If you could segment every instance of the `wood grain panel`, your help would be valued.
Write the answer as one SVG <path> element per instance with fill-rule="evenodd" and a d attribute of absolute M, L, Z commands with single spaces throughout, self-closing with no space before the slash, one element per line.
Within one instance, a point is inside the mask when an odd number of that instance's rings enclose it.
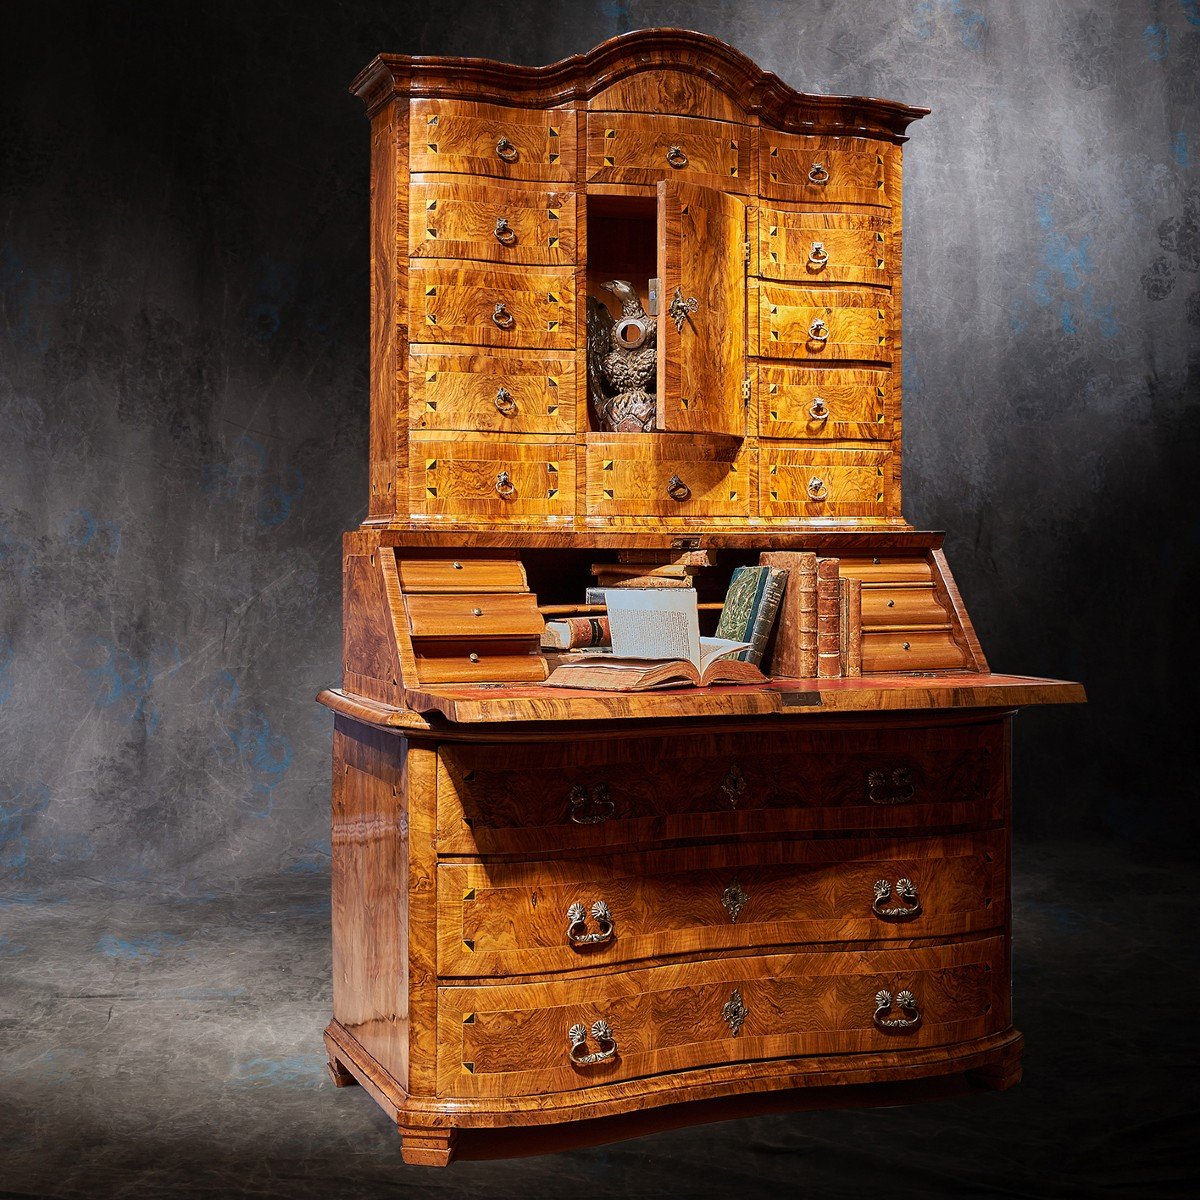
<path fill-rule="evenodd" d="M 751 278 L 748 285 L 750 341 L 750 354 L 768 358 L 788 358 L 812 361 L 851 360 L 887 363 L 891 360 L 892 319 L 890 294 L 876 289 L 848 290 L 816 289 Z"/>
<path fill-rule="evenodd" d="M 881 583 L 909 583 L 932 584 L 933 574 L 929 556 L 924 554 L 885 553 L 866 555 L 852 550 L 848 553 L 843 551 L 838 555 L 840 574 L 863 580 L 864 584 Z"/>
<path fill-rule="evenodd" d="M 769 279 L 825 284 L 850 283 L 890 286 L 892 280 L 890 266 L 891 221 L 889 216 L 856 213 L 800 212 L 760 206 L 755 214 L 757 263 L 752 263 L 752 272 Z"/>
<path fill-rule="evenodd" d="M 442 976 L 473 977 L 595 971 L 650 958 L 807 943 L 945 937 L 1003 926 L 1006 915 L 1007 840 L 1002 830 L 966 836 L 898 839 L 777 841 L 717 847 L 690 847 L 632 855 L 534 863 L 442 864 L 438 869 L 439 972 Z M 610 941 L 576 946 L 567 939 L 568 909 L 579 903 L 587 913 L 598 900 L 607 905 L 612 934 Z M 899 899 L 895 889 L 903 878 L 916 888 L 916 902 Z M 884 878 L 892 890 L 887 900 L 877 900 L 876 882 Z M 582 929 L 598 937 L 604 928 L 590 915 Z M 915 917 L 877 915 L 878 911 L 917 910 Z"/>
<path fill-rule="evenodd" d="M 851 203 L 855 204 L 888 205 L 891 199 L 886 187 L 884 156 L 888 146 L 863 138 L 810 136 L 791 134 L 763 127 L 759 135 L 760 194 L 769 198 L 827 204 Z"/>
<path fill-rule="evenodd" d="M 642 113 L 589 113 L 587 120 L 587 158 L 586 177 L 589 183 L 655 184 L 664 179 L 677 178 L 740 192 L 748 191 L 750 132 L 742 125 L 695 118 Z"/>
<path fill-rule="evenodd" d="M 944 625 L 950 621 L 950 614 L 942 604 L 932 585 L 908 585 L 868 584 L 862 590 L 862 622 L 864 627 L 904 625 Z"/>
<path fill-rule="evenodd" d="M 898 503 L 889 493 L 891 483 L 887 451 L 865 450 L 828 450 L 791 446 L 763 440 L 759 450 L 759 510 L 762 515 L 772 517 L 798 516 L 812 518 L 857 517 L 887 517 L 898 511 Z"/>
<path fill-rule="evenodd" d="M 488 439 L 451 441 L 435 438 L 414 438 L 411 444 L 410 479 L 410 502 L 413 515 L 454 519 L 484 518 L 499 523 L 526 520 L 530 518 L 569 520 L 574 516 L 575 488 L 575 452 L 573 442 L 563 439 L 522 440 L 494 435 Z"/>
<path fill-rule="evenodd" d="M 537 597 L 530 593 L 518 594 L 484 594 L 406 595 L 405 602 L 410 631 L 413 637 L 438 638 L 461 636 L 466 638 L 540 636 L 545 625 L 537 607 Z"/>
<path fill-rule="evenodd" d="M 746 372 L 745 205 L 738 197 L 668 179 L 658 185 L 658 274 L 660 281 L 660 314 L 658 325 L 657 428 L 666 431 L 720 433 L 742 437 L 746 428 L 746 403 L 742 393 Z M 670 317 L 670 305 L 676 296 L 690 308 L 679 323 Z"/>
<path fill-rule="evenodd" d="M 826 440 L 887 440 L 892 438 L 893 389 L 891 373 L 885 369 L 840 367 L 834 368 L 793 366 L 786 364 L 759 362 L 757 366 L 758 433 L 763 437 Z"/>
<path fill-rule="evenodd" d="M 576 170 L 576 146 L 573 108 L 522 108 L 452 99 L 413 99 L 410 106 L 409 161 L 411 173 L 444 172 L 568 184 L 574 182 Z M 502 157 L 498 144 L 505 138 L 512 148 L 504 151 L 512 161 Z"/>
<path fill-rule="evenodd" d="M 733 97 L 709 80 L 680 70 L 673 65 L 662 68 L 647 68 L 628 74 L 596 92 L 587 101 L 587 109 L 595 113 L 674 114 L 692 118 L 704 117 L 733 122 L 742 121 L 745 112 Z"/>
<path fill-rule="evenodd" d="M 957 669 L 970 669 L 971 665 L 965 651 L 956 641 L 948 625 L 940 630 L 918 629 L 880 630 L 863 628 L 863 673 Z"/>
<path fill-rule="evenodd" d="M 444 1096 L 556 1092 L 692 1067 L 802 1054 L 897 1052 L 983 1036 L 1008 1026 L 1005 939 L 995 937 L 921 949 L 770 955 L 663 966 L 578 980 L 438 989 L 439 1090 Z M 568 1029 L 577 1023 L 589 1027 L 598 1019 L 610 1024 L 618 1048 L 614 1059 L 588 1067 L 573 1066 L 568 1059 Z M 916 996 L 921 1018 L 915 1028 L 887 1031 L 874 1025 L 879 991 L 895 996 L 904 989 Z M 735 1032 L 729 1020 L 730 1004 L 745 1010 Z"/>
<path fill-rule="evenodd" d="M 465 343 L 474 345 L 569 349 L 574 345 L 574 273 L 568 268 L 461 266 L 440 260 L 412 260 L 409 274 L 410 342 Z"/>
<path fill-rule="evenodd" d="M 526 571 L 518 558 L 476 558 L 464 553 L 458 558 L 407 557 L 401 552 L 397 557 L 398 578 L 405 593 L 422 592 L 450 593 L 473 592 L 524 592 L 528 590 Z"/>
<path fill-rule="evenodd" d="M 510 264 L 574 265 L 576 261 L 576 198 L 573 192 L 518 183 L 484 182 L 452 175 L 422 177 L 411 182 L 409 194 L 409 252 L 412 257 L 480 260 Z"/>
<path fill-rule="evenodd" d="M 486 351 L 442 346 L 414 346 L 410 354 L 409 422 L 415 429 L 523 433 L 573 434 L 576 426 L 575 360 L 572 352 L 491 349 Z"/>
<path fill-rule="evenodd" d="M 452 683 L 541 682 L 547 675 L 546 661 L 539 651 L 539 638 L 497 637 L 481 634 L 477 639 L 461 633 L 454 637 L 437 637 L 415 638 L 412 643 L 416 670 L 422 684 Z"/>

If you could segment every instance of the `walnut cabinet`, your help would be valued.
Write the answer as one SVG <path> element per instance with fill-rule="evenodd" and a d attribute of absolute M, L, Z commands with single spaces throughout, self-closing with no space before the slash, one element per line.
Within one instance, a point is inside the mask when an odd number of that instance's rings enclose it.
<path fill-rule="evenodd" d="M 915 530 L 901 516 L 901 173 L 905 129 L 926 111 L 882 100 L 804 95 L 713 38 L 675 29 L 629 33 L 555 65 L 531 69 L 481 60 L 380 56 L 353 83 L 371 121 L 371 411 L 369 515 L 344 541 L 343 683 L 319 697 L 335 714 L 333 791 L 334 1015 L 325 1035 L 334 1082 L 361 1084 L 398 1124 L 405 1161 L 443 1166 L 458 1155 L 532 1152 L 768 1108 L 915 1099 L 952 1079 L 1006 1088 L 1021 1072 L 1010 999 L 1009 738 L 1015 708 L 1083 699 L 1078 685 L 992 673 L 941 550 L 942 535 Z M 627 695 L 547 689 L 539 636 L 548 615 L 579 610 L 592 567 L 626 552 L 706 552 L 715 584 L 768 549 L 829 555 L 863 585 L 863 676 Z M 654 431 L 617 434 L 600 425 L 587 343 L 589 299 L 619 316 L 609 280 L 629 280 L 648 309 L 658 281 Z"/>

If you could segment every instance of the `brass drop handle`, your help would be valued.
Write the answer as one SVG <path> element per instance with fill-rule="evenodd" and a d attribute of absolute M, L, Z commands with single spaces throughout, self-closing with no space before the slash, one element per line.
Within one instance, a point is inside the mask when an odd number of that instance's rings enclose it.
<path fill-rule="evenodd" d="M 672 145 L 666 152 L 666 161 L 674 168 L 679 169 L 685 167 L 689 161 L 687 156 L 680 146 L 676 145 Z"/>
<path fill-rule="evenodd" d="M 830 177 L 830 173 L 822 162 L 813 162 L 808 172 L 808 177 L 809 181 L 815 184 L 823 184 L 827 183 Z"/>
<path fill-rule="evenodd" d="M 495 147 L 497 156 L 507 163 L 512 163 L 516 161 L 518 157 L 518 151 L 516 146 L 505 136 L 501 136 L 497 142 Z"/>
<path fill-rule="evenodd" d="M 828 255 L 824 248 L 823 243 L 819 242 L 812 242 L 807 261 L 809 265 L 817 269 L 823 268 L 828 262 Z"/>
<path fill-rule="evenodd" d="M 891 898 L 892 890 L 889 881 L 885 879 L 877 880 L 874 885 L 874 897 L 871 910 L 879 917 L 886 920 L 909 920 L 920 915 L 923 909 L 915 886 L 907 877 L 897 880 L 895 891 L 898 897 L 905 902 L 902 906 L 884 907 Z"/>
<path fill-rule="evenodd" d="M 618 1048 L 613 1033 L 612 1027 L 604 1020 L 598 1020 L 591 1026 L 591 1035 L 600 1047 L 599 1051 L 589 1053 L 586 1049 L 589 1030 L 582 1024 L 573 1025 L 568 1032 L 570 1045 L 569 1056 L 572 1063 L 579 1066 L 589 1066 L 610 1060 L 616 1057 Z"/>
<path fill-rule="evenodd" d="M 510 225 L 506 217 L 501 216 L 497 218 L 494 229 L 494 235 L 499 242 L 507 247 L 515 244 L 517 240 L 517 235 Z"/>
<path fill-rule="evenodd" d="M 911 801 L 915 795 L 915 786 L 909 769 L 905 767 L 896 767 L 891 772 L 879 771 L 870 771 L 867 776 L 867 784 L 868 798 L 871 803 L 882 805 L 894 805 Z"/>
<path fill-rule="evenodd" d="M 682 332 L 684 322 L 688 315 L 697 311 L 698 307 L 698 299 L 694 297 L 684 298 L 680 287 L 677 285 L 667 311 L 674 322 L 677 332 Z"/>
<path fill-rule="evenodd" d="M 811 500 L 819 502 L 826 500 L 828 497 L 828 492 L 826 486 L 825 481 L 818 477 L 814 477 L 809 480 L 807 487 L 807 494 Z"/>
<path fill-rule="evenodd" d="M 691 494 L 690 487 L 677 475 L 672 475 L 668 481 L 666 487 L 666 491 L 668 496 L 677 502 L 682 502 L 688 499 Z"/>
<path fill-rule="evenodd" d="M 498 302 L 495 306 L 491 319 L 496 326 L 505 330 L 511 329 L 515 323 L 515 317 L 506 307 L 505 302 Z"/>
<path fill-rule="evenodd" d="M 821 342 L 826 342 L 830 336 L 828 328 L 822 318 L 814 318 L 810 325 L 808 333 L 809 340 Z"/>
<path fill-rule="evenodd" d="M 829 417 L 830 411 L 826 403 L 823 398 L 816 396 L 813 400 L 809 407 L 809 415 L 813 420 L 824 421 Z"/>
<path fill-rule="evenodd" d="M 599 900 L 592 904 L 590 914 L 599 927 L 599 932 L 589 932 L 586 927 L 587 913 L 582 903 L 576 902 L 569 907 L 566 914 L 567 921 L 566 936 L 569 943 L 575 947 L 598 945 L 612 940 L 614 936 L 614 925 L 609 907 L 605 901 Z"/>
<path fill-rule="evenodd" d="M 499 473 L 496 478 L 494 487 L 497 494 L 503 498 L 507 499 L 514 495 L 516 490 L 514 484 L 508 471 L 504 470 Z"/>
<path fill-rule="evenodd" d="M 603 823 L 615 815 L 615 805 L 611 798 L 607 785 L 603 783 L 596 783 L 589 789 L 583 785 L 576 784 L 571 790 L 568 797 L 569 807 L 569 818 L 574 824 L 586 825 Z"/>
<path fill-rule="evenodd" d="M 496 408 L 502 415 L 511 416 L 515 414 L 517 406 L 510 393 L 507 389 L 502 386 L 497 391 L 494 402 Z"/>
<path fill-rule="evenodd" d="M 873 1017 L 874 1023 L 878 1028 L 889 1031 L 909 1029 L 919 1025 L 921 1018 L 918 1002 L 912 992 L 906 989 L 899 992 L 895 997 L 895 1005 L 906 1015 L 902 1017 L 887 1017 L 893 1006 L 893 997 L 888 990 L 880 990 L 875 997 L 876 1008 Z"/>

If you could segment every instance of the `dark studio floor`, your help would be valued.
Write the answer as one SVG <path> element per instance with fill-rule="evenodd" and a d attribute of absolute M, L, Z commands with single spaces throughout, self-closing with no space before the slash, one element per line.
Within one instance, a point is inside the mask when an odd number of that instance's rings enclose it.
<path fill-rule="evenodd" d="M 376 1197 L 710 1196 L 733 1200 L 803 1194 L 814 1197 L 1176 1197 L 1199 1178 L 1193 1085 L 1200 1012 L 1188 987 L 1195 979 L 1194 882 L 1184 869 L 1131 863 L 1110 847 L 1054 848 L 1027 846 L 1016 849 L 1016 1012 L 1027 1041 L 1025 1082 L 1006 1094 L 984 1093 L 912 1107 L 773 1115 L 664 1133 L 614 1145 L 535 1158 L 459 1163 L 445 1171 L 404 1166 L 393 1129 L 361 1088 L 335 1090 L 326 1075 L 320 1035 L 330 1007 L 327 879 L 313 874 L 234 896 L 114 898 L 104 893 L 10 897 L 0 905 L 0 1197 Z"/>

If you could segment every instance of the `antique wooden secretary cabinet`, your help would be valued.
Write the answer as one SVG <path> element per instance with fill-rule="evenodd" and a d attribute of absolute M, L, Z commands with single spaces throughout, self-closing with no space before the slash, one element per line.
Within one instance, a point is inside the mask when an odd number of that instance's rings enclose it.
<path fill-rule="evenodd" d="M 344 541 L 344 678 L 320 699 L 335 712 L 333 803 L 334 1018 L 325 1034 L 335 1082 L 362 1084 L 399 1125 L 406 1161 L 445 1165 L 458 1153 L 492 1154 L 499 1129 L 528 1149 L 747 1110 L 755 1101 L 836 1103 L 854 1083 L 918 1093 L 931 1077 L 961 1076 L 1004 1088 L 1018 1079 L 1021 1041 L 1009 1012 L 1009 726 L 1016 706 L 1082 699 L 1077 685 L 991 674 L 941 552 L 941 535 L 914 531 L 900 515 L 901 143 L 921 110 L 879 100 L 802 95 L 714 38 L 665 29 L 628 34 L 548 68 L 470 60 L 380 56 L 354 82 L 372 121 L 372 348 L 369 518 Z M 592 567 L 632 550 L 705 550 L 718 577 L 770 550 L 818 550 L 863 584 L 862 677 L 624 695 L 547 688 L 539 638 L 546 614 L 580 611 Z M 621 321 L 626 305 L 656 315 L 657 352 L 634 391 L 651 398 L 650 431 L 619 431 L 601 419 L 589 320 Z M 629 280 L 636 299 L 603 288 Z"/>

